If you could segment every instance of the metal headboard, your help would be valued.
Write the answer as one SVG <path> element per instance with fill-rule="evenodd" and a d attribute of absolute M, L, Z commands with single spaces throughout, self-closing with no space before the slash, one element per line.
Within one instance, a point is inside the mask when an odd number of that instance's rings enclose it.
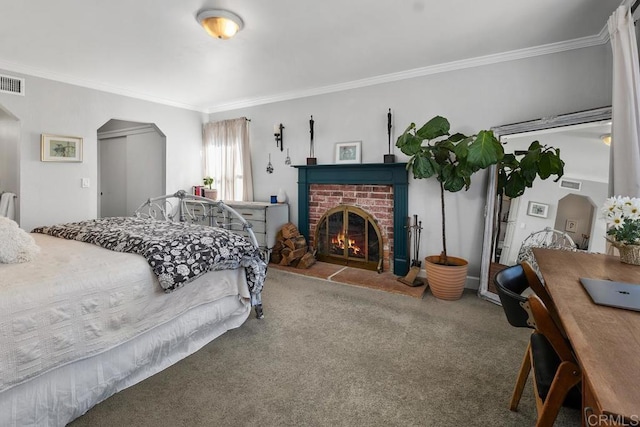
<path fill-rule="evenodd" d="M 236 211 L 223 202 L 189 194 L 184 189 L 172 194 L 150 198 L 135 210 L 135 217 L 160 219 L 177 222 L 195 222 L 199 223 L 207 221 L 207 225 L 233 230 L 245 230 L 254 247 L 259 248 L 257 240 L 252 229 L 252 225 L 248 222 Z"/>

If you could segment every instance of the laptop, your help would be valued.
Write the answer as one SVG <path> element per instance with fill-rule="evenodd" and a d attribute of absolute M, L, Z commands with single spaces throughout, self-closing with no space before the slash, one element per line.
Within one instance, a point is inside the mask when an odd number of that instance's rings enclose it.
<path fill-rule="evenodd" d="M 595 304 L 630 310 L 640 311 L 640 284 L 626 283 L 600 279 L 580 278 L 580 282 L 588 293 Z"/>

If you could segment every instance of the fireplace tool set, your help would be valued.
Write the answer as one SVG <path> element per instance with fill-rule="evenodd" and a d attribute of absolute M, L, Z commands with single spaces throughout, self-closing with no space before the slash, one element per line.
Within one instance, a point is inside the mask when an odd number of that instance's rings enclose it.
<path fill-rule="evenodd" d="M 412 238 L 413 237 L 414 258 L 411 261 L 411 266 L 409 271 L 406 276 L 398 278 L 397 280 L 406 285 L 413 287 L 424 285 L 423 281 L 417 278 L 420 271 L 421 263 L 419 259 L 419 252 L 422 227 L 421 225 L 422 221 L 418 221 L 417 215 L 413 215 L 413 224 L 411 224 L 411 218 L 407 216 L 407 224 L 405 227 L 407 234 L 407 254 L 411 254 Z"/>

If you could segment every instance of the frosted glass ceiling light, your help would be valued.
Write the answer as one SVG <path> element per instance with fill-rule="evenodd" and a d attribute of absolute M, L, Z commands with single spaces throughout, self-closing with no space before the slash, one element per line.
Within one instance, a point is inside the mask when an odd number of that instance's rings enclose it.
<path fill-rule="evenodd" d="M 232 37 L 243 28 L 243 21 L 239 16 L 229 11 L 218 9 L 207 9 L 199 12 L 196 17 L 199 24 L 213 37 L 226 40 Z"/>

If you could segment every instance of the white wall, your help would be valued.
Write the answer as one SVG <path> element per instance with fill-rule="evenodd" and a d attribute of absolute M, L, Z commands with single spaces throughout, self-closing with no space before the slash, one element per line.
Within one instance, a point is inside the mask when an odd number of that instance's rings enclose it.
<path fill-rule="evenodd" d="M 394 141 L 411 121 L 421 124 L 435 115 L 443 115 L 451 121 L 452 130 L 470 133 L 484 128 L 609 105 L 611 97 L 611 58 L 608 44 L 573 51 L 427 76 L 374 86 L 260 106 L 211 114 L 209 120 L 214 121 L 243 116 L 251 119 L 251 143 L 255 200 L 266 200 L 280 188 L 284 188 L 289 197 L 291 219 L 297 223 L 297 170 L 283 164 L 288 146 L 293 164 L 304 164 L 309 150 L 309 115 L 315 118 L 315 152 L 320 164 L 333 163 L 335 142 L 362 140 L 362 163 L 381 162 L 387 150 L 386 117 L 387 109 L 391 108 L 394 114 Z M 483 229 L 486 173 L 482 172 L 475 176 L 471 189 L 465 193 L 447 194 L 448 249 L 451 255 L 462 256 L 470 261 L 470 276 L 479 276 Z M 441 252 L 438 184 L 435 180 L 411 180 L 409 188 L 409 213 L 418 215 L 424 226 L 421 256 Z M 273 124 L 284 124 L 284 152 L 277 151 L 273 135 Z M 268 175 L 265 170 L 270 152 L 275 173 Z M 405 157 L 396 149 L 399 161 L 407 161 Z"/>
<path fill-rule="evenodd" d="M 155 123 L 166 136 L 167 153 L 166 188 L 168 192 L 188 188 L 202 179 L 200 155 L 202 141 L 201 130 L 204 117 L 201 113 L 185 110 L 43 79 L 0 70 L 3 73 L 25 78 L 26 97 L 0 93 L 0 104 L 21 120 L 19 204 L 21 212 L 21 227 L 28 230 L 37 226 L 97 217 L 97 129 L 113 118 L 139 122 Z M 40 137 L 42 133 L 79 136 L 84 138 L 84 162 L 71 164 L 65 163 L 40 162 Z M 80 182 L 82 177 L 90 179 L 91 188 L 81 188 Z"/>

